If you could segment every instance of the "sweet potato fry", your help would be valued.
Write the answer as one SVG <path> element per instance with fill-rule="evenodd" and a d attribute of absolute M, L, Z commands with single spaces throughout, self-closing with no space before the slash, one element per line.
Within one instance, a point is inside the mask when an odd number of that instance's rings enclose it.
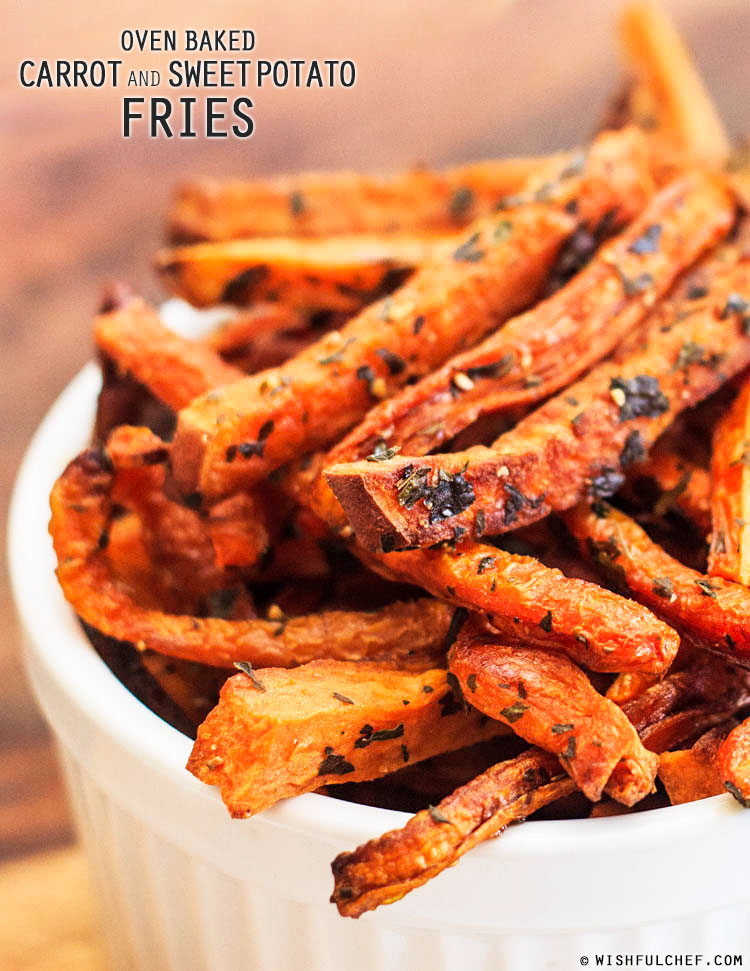
<path fill-rule="evenodd" d="M 720 747 L 718 755 L 718 769 L 724 788 L 728 790 L 744 808 L 750 808 L 750 717 L 732 730 Z"/>
<path fill-rule="evenodd" d="M 704 84 L 693 63 L 687 48 L 662 8 L 652 3 L 639 2 L 628 5 L 624 10 L 621 23 L 622 39 L 630 61 L 651 93 L 657 109 L 659 126 L 662 132 L 669 135 L 691 156 L 718 166 L 723 165 L 729 156 L 730 148 L 728 137 Z"/>
<path fill-rule="evenodd" d="M 187 767 L 201 781 L 219 787 L 225 804 L 233 817 L 247 817 L 267 808 L 279 800 L 331 784 L 377 778 L 407 764 L 496 735 L 498 725 L 474 712 L 466 712 L 456 701 L 443 668 L 412 674 L 368 662 L 312 661 L 292 673 L 274 668 L 230 678 L 222 688 L 220 702 L 200 728 Z"/>
<path fill-rule="evenodd" d="M 56 484 L 51 495 L 52 516 L 50 529 L 58 559 L 57 575 L 67 599 L 82 619 L 108 636 L 167 654 L 220 667 L 230 667 L 235 660 L 248 660 L 258 666 L 296 666 L 317 657 L 352 659 L 385 656 L 398 666 L 438 664 L 452 611 L 444 604 L 432 600 L 395 604 L 370 612 L 331 611 L 288 619 L 231 621 L 216 617 L 199 618 L 142 608 L 115 582 L 104 556 L 112 507 L 111 494 L 113 474 L 110 459 L 102 451 L 88 450 L 71 463 Z"/>
<path fill-rule="evenodd" d="M 696 640 L 699 645 L 743 666 L 750 666 L 750 627 L 746 621 L 750 611 L 750 590 L 720 577 L 707 577 L 677 561 L 651 540 L 642 528 L 623 513 L 603 501 L 592 504 L 585 501 L 565 515 L 565 520 L 584 554 L 598 564 L 609 578 L 679 631 Z"/>
<path fill-rule="evenodd" d="M 490 546 L 473 543 L 458 543 L 454 549 L 442 548 L 386 554 L 364 559 L 365 563 L 388 577 L 418 584 L 434 594 L 463 607 L 485 612 L 494 628 L 506 637 L 551 650 L 560 651 L 592 670 L 605 671 L 638 670 L 658 674 L 668 668 L 677 651 L 679 639 L 673 630 L 638 605 L 584 580 L 566 577 L 558 569 L 549 569 L 531 557 L 514 555 Z"/>
<path fill-rule="evenodd" d="M 413 816 L 403 829 L 391 831 L 349 853 L 342 853 L 333 861 L 334 889 L 331 899 L 342 916 L 356 917 L 383 904 L 392 903 L 455 863 L 473 847 L 504 830 L 511 822 L 521 820 L 543 806 L 575 791 L 575 782 L 561 771 L 558 759 L 540 749 L 532 748 L 513 759 L 495 765 L 432 807 Z"/>
<path fill-rule="evenodd" d="M 279 369 L 260 374 L 198 400 L 180 413 L 172 458 L 176 479 L 187 494 L 197 491 L 213 499 L 248 486 L 298 454 L 328 445 L 360 419 L 373 403 L 438 366 L 464 346 L 471 345 L 518 310 L 537 293 L 561 243 L 574 227 L 570 216 L 553 203 L 533 203 L 511 211 L 508 218 L 496 216 L 477 223 L 461 246 L 447 259 L 422 268 L 388 300 L 368 306 L 339 332 L 330 334 Z M 583 174 L 566 180 L 579 203 L 579 219 L 585 219 L 583 208 L 598 220 L 613 209 L 623 216 L 642 206 L 646 192 L 639 141 L 629 130 L 617 136 L 604 136 L 591 148 Z"/>
<path fill-rule="evenodd" d="M 505 532 L 576 504 L 588 493 L 594 496 L 612 495 L 624 481 L 621 469 L 642 458 L 662 431 L 688 406 L 698 403 L 750 363 L 750 341 L 740 314 L 733 310 L 736 295 L 750 292 L 750 260 L 723 269 L 712 287 L 710 302 L 690 312 L 689 304 L 664 304 L 650 317 L 642 346 L 623 358 L 599 364 L 590 373 L 534 411 L 487 448 L 477 447 L 461 452 L 412 459 L 399 456 L 377 463 L 350 463 L 327 469 L 326 477 L 362 543 L 367 549 L 377 549 L 384 534 L 394 548 L 412 545 L 424 546 L 451 537 L 457 528 L 471 537 Z"/>
<path fill-rule="evenodd" d="M 571 163 L 574 155 L 560 155 L 543 158 L 512 158 L 474 163 L 438 173 L 424 168 L 387 177 L 364 176 L 349 172 L 305 174 L 262 181 L 206 181 L 189 183 L 180 188 L 170 214 L 170 235 L 174 243 L 265 236 L 321 237 L 351 233 L 430 232 L 452 231 L 493 210 L 502 199 L 523 189 L 531 176 L 548 180 Z"/>
<path fill-rule="evenodd" d="M 651 301 L 663 295 L 681 272 L 728 231 L 732 213 L 725 190 L 703 173 L 693 173 L 675 181 L 654 197 L 639 217 L 594 256 L 591 262 L 560 291 L 509 323 L 471 350 L 459 355 L 434 373 L 371 410 L 361 424 L 328 454 L 327 465 L 365 458 L 379 444 L 381 450 L 397 445 L 404 455 L 417 456 L 434 450 L 484 414 L 534 403 L 563 388 L 615 348 L 618 342 L 647 314 Z M 615 266 L 632 278 L 645 273 L 653 280 L 648 293 L 633 288 L 626 292 Z M 658 246 L 645 243 L 654 226 L 660 227 Z"/>
<path fill-rule="evenodd" d="M 674 805 L 698 800 L 725 792 L 718 766 L 717 759 L 720 746 L 733 726 L 731 722 L 726 722 L 709 730 L 689 749 L 663 753 L 660 758 L 659 776 L 667 791 L 670 801 Z"/>
<path fill-rule="evenodd" d="M 469 621 L 449 653 L 449 666 L 469 703 L 490 717 L 501 720 L 527 741 L 555 754 L 587 798 L 598 802 L 604 790 L 623 804 L 632 805 L 651 791 L 659 760 L 644 749 L 635 730 L 621 709 L 598 693 L 578 667 L 566 658 L 534 647 L 510 646 L 480 624 Z"/>
<path fill-rule="evenodd" d="M 712 525 L 708 564 L 708 575 L 723 577 L 746 586 L 750 585 L 750 383 L 746 383 L 733 405 L 718 423 L 714 432 L 711 465 L 711 515 Z M 750 302 L 747 308 L 750 323 Z"/>
<path fill-rule="evenodd" d="M 184 407 L 197 396 L 219 386 L 235 382 L 244 375 L 241 371 L 224 362 L 218 354 L 202 343 L 181 337 L 168 330 L 161 322 L 156 312 L 138 298 L 131 297 L 107 304 L 96 318 L 94 325 L 94 340 L 99 351 L 115 362 L 120 371 L 129 374 L 151 391 L 153 395 L 173 410 Z"/>
<path fill-rule="evenodd" d="M 354 312 L 400 285 L 416 267 L 452 252 L 463 240 L 454 234 L 407 234 L 336 236 L 325 239 L 270 238 L 234 240 L 200 244 L 161 251 L 156 258 L 156 269 L 165 285 L 174 293 L 200 308 L 223 302 L 243 306 L 259 301 L 274 299 L 293 309 Z"/>

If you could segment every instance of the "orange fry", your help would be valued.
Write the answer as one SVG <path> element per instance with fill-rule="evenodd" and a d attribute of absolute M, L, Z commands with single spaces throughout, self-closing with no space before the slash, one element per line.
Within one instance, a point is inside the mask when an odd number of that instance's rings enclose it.
<path fill-rule="evenodd" d="M 750 585 L 750 383 L 746 383 L 732 406 L 719 422 L 714 432 L 711 465 L 711 514 L 712 526 L 708 565 L 708 575 L 720 576 L 746 586 Z M 750 301 L 746 307 L 748 327 L 750 325 Z"/>
<path fill-rule="evenodd" d="M 341 853 L 332 863 L 335 884 L 331 902 L 335 903 L 342 916 L 356 917 L 383 904 L 392 903 L 427 882 L 481 842 L 502 832 L 511 822 L 520 821 L 543 806 L 575 791 L 575 782 L 563 773 L 556 758 L 540 749 L 533 748 L 514 759 L 495 765 L 451 794 L 436 806 L 420 812 L 411 818 L 403 829 L 390 831 L 349 853 Z"/>
<path fill-rule="evenodd" d="M 454 697 L 444 669 L 433 669 L 413 674 L 369 662 L 314 661 L 290 672 L 273 668 L 236 675 L 223 685 L 220 701 L 200 727 L 187 767 L 200 781 L 220 787 L 222 799 L 233 817 L 245 817 L 260 812 L 279 800 L 331 784 L 377 778 L 411 763 L 497 735 L 500 726 L 474 712 L 464 712 Z"/>
<path fill-rule="evenodd" d="M 237 660 L 249 661 L 258 666 L 293 667 L 317 657 L 352 659 L 385 656 L 399 666 L 438 664 L 452 611 L 444 604 L 432 600 L 410 603 L 395 603 L 375 611 L 331 611 L 288 619 L 231 621 L 216 617 L 200 618 L 141 608 L 115 580 L 104 555 L 111 517 L 113 472 L 110 458 L 99 450 L 89 450 L 71 462 L 52 490 L 50 530 L 58 560 L 57 576 L 67 598 L 82 620 L 108 636 L 159 652 L 211 665 L 229 667 Z"/>
<path fill-rule="evenodd" d="M 449 652 L 449 669 L 456 677 L 467 700 L 488 716 L 501 720 L 527 741 L 555 754 L 587 798 L 597 802 L 604 791 L 626 805 L 633 805 L 651 791 L 659 760 L 644 749 L 635 730 L 622 710 L 597 692 L 580 669 L 566 658 L 540 649 L 507 644 L 480 625 L 469 623 Z"/>
<path fill-rule="evenodd" d="M 376 401 L 390 396 L 407 383 L 422 376 L 466 346 L 470 346 L 532 300 L 538 292 L 562 242 L 576 227 L 562 202 L 531 203 L 478 222 L 448 258 L 419 269 L 391 298 L 369 306 L 340 330 L 326 336 L 279 369 L 261 373 L 199 399 L 180 413 L 172 457 L 176 479 L 186 494 L 197 491 L 212 499 L 246 488 L 300 453 L 327 446 L 359 420 Z M 578 219 L 599 219 L 613 209 L 622 220 L 641 208 L 649 187 L 644 185 L 642 143 L 631 131 L 601 137 L 591 150 L 583 173 L 566 179 L 563 200 L 579 199 Z"/>
<path fill-rule="evenodd" d="M 750 339 L 731 295 L 750 294 L 750 259 L 721 269 L 707 302 L 664 304 L 649 319 L 642 346 L 606 362 L 531 413 L 487 448 L 480 446 L 461 452 L 412 459 L 399 456 L 376 463 L 349 463 L 328 469 L 325 476 L 343 507 L 360 541 L 367 549 L 377 549 L 383 534 L 392 536 L 392 549 L 414 544 L 424 546 L 451 537 L 457 528 L 468 536 L 501 533 L 540 519 L 550 512 L 568 509 L 587 495 L 611 496 L 623 483 L 622 469 L 642 458 L 656 439 L 684 409 L 701 401 L 750 363 Z"/>
<path fill-rule="evenodd" d="M 670 801 L 674 805 L 693 801 L 721 794 L 724 790 L 717 763 L 717 758 L 720 747 L 732 726 L 730 722 L 712 728 L 698 739 L 690 749 L 663 753 L 660 759 L 659 776 L 667 791 Z"/>
<path fill-rule="evenodd" d="M 201 342 L 188 340 L 169 331 L 161 322 L 155 311 L 138 298 L 122 295 L 104 305 L 94 324 L 94 340 L 99 351 L 115 362 L 120 371 L 127 373 L 148 388 L 155 397 L 174 410 L 184 407 L 196 397 L 217 387 L 235 382 L 244 375 L 241 371 L 224 362 L 218 354 Z"/>
<path fill-rule="evenodd" d="M 718 758 L 718 766 L 719 774 L 724 786 L 744 808 L 750 808 L 750 717 L 732 730 L 719 749 Z"/>
<path fill-rule="evenodd" d="M 679 631 L 696 640 L 699 645 L 743 666 L 750 666 L 750 627 L 746 621 L 750 611 L 750 590 L 719 577 L 707 577 L 677 561 L 650 539 L 642 528 L 623 513 L 606 503 L 599 501 L 594 504 L 582 503 L 565 515 L 565 520 L 584 554 L 599 565 L 609 578 Z"/>
<path fill-rule="evenodd" d="M 576 160 L 574 155 L 561 155 L 544 158 L 512 158 L 474 163 L 441 172 L 422 169 L 381 177 L 345 172 L 303 174 L 262 181 L 228 181 L 206 180 L 181 186 L 170 214 L 170 235 L 173 242 L 192 242 L 247 237 L 284 236 L 321 237 L 352 233 L 427 232 L 451 231 L 484 214 L 491 213 L 504 198 L 523 189 L 531 177 L 547 182 Z"/>

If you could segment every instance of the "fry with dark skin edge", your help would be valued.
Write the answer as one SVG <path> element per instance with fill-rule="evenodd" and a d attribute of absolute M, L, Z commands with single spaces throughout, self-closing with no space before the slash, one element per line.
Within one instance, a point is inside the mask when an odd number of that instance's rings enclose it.
<path fill-rule="evenodd" d="M 207 180 L 185 184 L 178 192 L 170 216 L 170 235 L 173 242 L 193 242 L 248 237 L 284 236 L 319 237 L 353 233 L 440 232 L 461 228 L 479 216 L 493 212 L 500 201 L 526 187 L 530 178 L 545 181 L 556 178 L 576 159 L 572 153 L 542 158 L 512 158 L 473 163 L 438 173 L 424 168 L 380 178 L 347 172 L 311 173 L 257 181 L 227 181 Z"/>
<path fill-rule="evenodd" d="M 587 581 L 564 576 L 559 570 L 547 568 L 532 557 L 511 554 L 491 546 L 473 543 L 459 543 L 454 550 L 445 547 L 361 557 L 366 565 L 390 578 L 418 584 L 433 594 L 460 606 L 485 612 L 494 628 L 504 636 L 543 648 L 561 652 L 592 670 L 605 671 L 639 670 L 649 673 L 662 673 L 669 667 L 677 651 L 679 639 L 676 633 L 639 605 Z"/>
<path fill-rule="evenodd" d="M 496 764 L 430 809 L 415 814 L 402 829 L 387 833 L 348 853 L 342 853 L 333 861 L 334 889 L 331 899 L 342 916 L 356 917 L 383 904 L 394 902 L 453 864 L 474 845 L 501 833 L 510 822 L 522 821 L 543 806 L 568 795 L 576 788 L 571 777 L 556 777 L 560 765 L 555 756 L 535 746 L 514 759 Z M 700 730 L 709 717 L 725 719 L 744 702 L 740 696 L 722 703 L 729 711 L 718 711 L 715 701 L 727 689 L 733 675 L 727 666 L 710 658 L 715 671 L 712 676 L 705 660 L 697 665 L 690 678 L 682 677 L 672 691 L 673 674 L 649 691 L 656 696 L 649 706 L 626 705 L 625 714 L 636 724 L 648 749 L 658 752 L 658 743 L 681 744 Z M 701 695 L 714 697 L 714 703 L 672 714 L 672 708 Z M 710 717 L 700 711 L 710 709 Z M 664 704 L 668 695 L 671 707 Z"/>
<path fill-rule="evenodd" d="M 589 263 L 561 291 L 511 321 L 473 349 L 458 356 L 418 383 L 372 409 L 361 424 L 328 453 L 327 464 L 364 459 L 379 441 L 382 449 L 397 445 L 403 455 L 422 455 L 434 450 L 484 414 L 494 413 L 543 400 L 567 385 L 608 353 L 647 314 L 652 302 L 664 294 L 680 272 L 729 231 L 733 210 L 724 188 L 708 175 L 696 172 L 679 179 L 653 197 L 640 216 L 617 237 L 602 247 Z M 631 279 L 647 273 L 653 280 L 648 290 L 626 292 L 616 266 Z M 658 246 L 642 242 L 654 225 L 660 227 Z"/>
<path fill-rule="evenodd" d="M 574 230 L 572 217 L 555 203 L 532 203 L 477 223 L 449 258 L 421 268 L 393 296 L 366 308 L 340 331 L 333 332 L 278 369 L 265 372 L 201 398 L 180 412 L 172 457 L 176 480 L 186 494 L 199 491 L 210 500 L 246 488 L 300 453 L 328 446 L 360 419 L 376 401 L 390 396 L 412 379 L 421 377 L 463 348 L 474 343 L 528 303 L 539 290 L 564 238 Z M 642 207 L 650 185 L 643 174 L 642 143 L 632 130 L 618 135 L 602 136 L 589 152 L 584 172 L 567 180 L 569 197 L 579 200 L 578 220 L 599 219 L 614 209 L 621 220 Z M 262 449 L 247 450 L 248 443 L 258 443 L 262 429 L 270 429 Z"/>
<path fill-rule="evenodd" d="M 715 727 L 705 733 L 688 749 L 662 753 L 660 761 L 659 776 L 673 805 L 681 804 L 721 794 L 725 791 L 717 764 L 720 747 L 731 729 L 736 726 L 736 722 L 729 721 Z"/>
<path fill-rule="evenodd" d="M 742 723 L 732 730 L 720 747 L 717 760 L 719 775 L 723 785 L 744 808 L 750 808 L 750 718 L 746 718 Z"/>
<path fill-rule="evenodd" d="M 711 535 L 709 547 L 708 572 L 710 576 L 719 576 L 746 586 L 750 585 L 750 383 L 746 382 L 735 402 L 718 423 L 714 431 L 711 461 Z M 747 307 L 748 318 L 750 322 L 750 301 Z"/>
<path fill-rule="evenodd" d="M 113 578 L 103 552 L 112 510 L 111 494 L 113 475 L 111 461 L 102 451 L 90 450 L 71 462 L 53 489 L 51 497 L 52 516 L 50 530 L 58 560 L 57 575 L 67 599 L 82 619 L 104 634 L 163 653 L 220 667 L 230 667 L 237 660 L 249 661 L 258 666 L 296 666 L 319 656 L 347 660 L 384 656 L 397 666 L 420 668 L 439 663 L 452 612 L 445 604 L 431 600 L 393 604 L 375 611 L 331 611 L 288 619 L 235 621 L 170 614 L 138 606 Z"/>
<path fill-rule="evenodd" d="M 583 554 L 597 564 L 608 578 L 675 628 L 695 640 L 700 646 L 743 666 L 750 666 L 750 589 L 719 577 L 708 577 L 682 564 L 657 545 L 636 522 L 606 502 L 598 501 L 593 509 L 589 502 L 582 503 L 565 515 L 565 521 L 576 539 Z"/>
<path fill-rule="evenodd" d="M 425 546 L 450 537 L 457 528 L 469 536 L 498 534 L 541 519 L 550 512 L 568 509 L 589 493 L 595 496 L 612 495 L 623 483 L 622 469 L 644 454 L 682 410 L 703 400 L 750 363 L 750 340 L 737 314 L 725 312 L 732 293 L 750 293 L 750 261 L 744 260 L 722 272 L 714 282 L 709 302 L 689 312 L 690 306 L 662 304 L 649 319 L 642 344 L 626 356 L 607 361 L 527 416 L 487 448 L 479 446 L 466 451 L 411 460 L 400 456 L 377 463 L 351 463 L 328 469 L 325 477 L 344 508 L 360 542 L 369 550 L 382 547 L 382 535 L 388 535 L 394 549 L 410 545 Z"/>
<path fill-rule="evenodd" d="M 460 633 L 449 653 L 449 670 L 455 675 L 467 701 L 484 713 L 507 724 L 525 740 L 555 754 L 587 798 L 597 802 L 604 791 L 625 805 L 633 805 L 651 791 L 659 760 L 644 749 L 635 730 L 621 709 L 598 693 L 578 667 L 566 658 L 537 648 L 505 643 L 480 623 L 471 620 Z"/>
<path fill-rule="evenodd" d="M 500 726 L 476 712 L 464 711 L 452 693 L 444 668 L 411 673 L 368 662 L 314 661 L 292 672 L 273 668 L 230 678 L 222 688 L 220 701 L 200 727 L 187 767 L 201 781 L 219 787 L 224 803 L 233 817 L 246 817 L 266 809 L 279 800 L 331 784 L 377 778 L 405 765 L 497 735 Z"/>
<path fill-rule="evenodd" d="M 539 748 L 532 748 L 513 759 L 493 766 L 440 802 L 439 806 L 416 813 L 402 829 L 389 832 L 349 853 L 341 853 L 332 863 L 335 884 L 331 902 L 336 903 L 341 916 L 356 917 L 383 904 L 393 903 L 415 888 L 421 886 L 458 860 L 476 845 L 500 833 L 512 822 L 521 820 L 544 806 L 574 792 L 576 787 L 572 779 L 562 773 L 557 759 Z"/>
<path fill-rule="evenodd" d="M 174 411 L 189 404 L 194 398 L 219 386 L 233 383 L 245 376 L 242 371 L 224 362 L 218 354 L 203 343 L 181 337 L 166 328 L 161 322 L 156 312 L 140 299 L 126 296 L 115 305 L 109 305 L 99 313 L 94 322 L 94 338 L 97 348 L 117 365 L 120 371 L 127 373 L 149 389 L 153 395 Z"/>
<path fill-rule="evenodd" d="M 457 248 L 464 238 L 454 232 L 450 234 L 407 234 L 336 236 L 325 239 L 262 238 L 198 244 L 159 252 L 155 260 L 156 270 L 169 290 L 199 308 L 226 302 L 241 306 L 272 299 L 294 309 L 354 312 L 396 287 L 418 266 L 444 256 Z"/>

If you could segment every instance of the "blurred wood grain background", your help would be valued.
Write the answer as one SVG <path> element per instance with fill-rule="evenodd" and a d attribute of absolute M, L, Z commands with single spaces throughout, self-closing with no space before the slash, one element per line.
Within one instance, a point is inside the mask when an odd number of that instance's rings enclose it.
<path fill-rule="evenodd" d="M 195 174 L 251 175 L 316 167 L 387 170 L 421 161 L 437 164 L 489 155 L 538 152 L 582 141 L 590 133 L 618 79 L 614 18 L 618 4 L 601 0 L 420 0 L 349 3 L 342 0 L 202 3 L 170 0 L 158 6 L 139 0 L 121 6 L 78 0 L 58 5 L 45 0 L 4 0 L 0 92 L 0 197 L 3 209 L 0 252 L 2 306 L 0 406 L 0 505 L 5 509 L 24 446 L 50 402 L 90 355 L 90 320 L 102 287 L 111 279 L 124 278 L 154 301 L 161 297 L 150 269 L 174 183 Z M 254 58 L 350 58 L 357 64 L 357 83 L 352 89 L 254 91 L 256 132 L 250 140 L 148 139 L 142 129 L 126 142 L 121 136 L 120 105 L 125 89 L 27 90 L 18 83 L 18 67 L 22 59 L 122 58 L 128 67 L 162 68 L 173 54 L 127 55 L 119 50 L 120 31 L 125 28 L 251 27 L 259 40 Z M 88 887 L 74 849 L 32 858 L 28 853 L 67 845 L 74 839 L 48 734 L 26 687 L 19 658 L 19 639 L 3 559 L 0 582 L 0 859 L 17 859 L 0 867 L 0 914 L 13 896 L 15 923 L 23 929 L 24 900 L 34 912 L 67 882 L 81 897 L 73 938 L 50 937 L 49 951 L 37 937 L 25 956 L 6 920 L 0 924 L 0 966 L 12 968 L 99 968 L 102 960 L 96 944 L 89 944 Z M 750 36 L 750 6 L 746 0 L 673 0 L 667 3 L 687 37 L 733 135 L 750 126 L 746 53 Z M 21 885 L 21 899 L 6 889 Z"/>

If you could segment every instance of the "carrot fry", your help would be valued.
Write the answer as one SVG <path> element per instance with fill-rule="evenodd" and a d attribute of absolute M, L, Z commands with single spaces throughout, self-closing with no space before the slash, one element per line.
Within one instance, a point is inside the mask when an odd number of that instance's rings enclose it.
<path fill-rule="evenodd" d="M 445 669 L 432 669 L 413 674 L 369 662 L 314 661 L 295 670 L 293 675 L 282 669 L 271 668 L 230 678 L 222 688 L 219 704 L 201 725 L 187 768 L 201 781 L 219 787 L 225 804 L 233 817 L 247 817 L 267 808 L 279 800 L 328 785 L 377 778 L 411 763 L 497 735 L 499 726 L 475 712 L 465 712 L 452 693 Z"/>
<path fill-rule="evenodd" d="M 633 727 L 622 710 L 597 692 L 580 669 L 566 658 L 534 647 L 510 646 L 478 623 L 470 622 L 459 635 L 449 654 L 449 669 L 456 677 L 467 700 L 485 714 L 505 722 L 522 738 L 560 757 L 562 764 L 587 798 L 598 802 L 604 790 L 624 804 L 632 805 L 651 791 L 659 761 L 643 748 Z"/>
<path fill-rule="evenodd" d="M 637 604 L 584 580 L 565 577 L 559 570 L 547 568 L 531 557 L 514 555 L 490 546 L 473 543 L 457 544 L 455 550 L 444 548 L 403 552 L 362 558 L 367 565 L 389 577 L 419 584 L 435 595 L 458 605 L 486 613 L 493 627 L 506 637 L 551 650 L 560 651 L 592 670 L 605 671 L 636 670 L 659 674 L 669 667 L 680 642 L 675 632 Z"/>
<path fill-rule="evenodd" d="M 121 372 L 126 372 L 148 388 L 155 397 L 174 410 L 185 406 L 196 397 L 217 387 L 235 382 L 243 376 L 242 372 L 226 363 L 210 348 L 199 342 L 180 337 L 164 327 L 155 311 L 139 299 L 132 297 L 106 306 L 94 321 L 94 337 L 97 348 L 115 363 Z"/>
<path fill-rule="evenodd" d="M 700 737 L 690 749 L 663 753 L 660 759 L 659 776 L 667 791 L 670 801 L 674 805 L 693 801 L 721 794 L 724 788 L 717 764 L 717 758 L 720 746 L 733 726 L 731 722 L 726 722 L 711 729 Z"/>
<path fill-rule="evenodd" d="M 620 470 L 643 457 L 659 435 L 686 408 L 701 401 L 750 363 L 750 339 L 733 302 L 739 293 L 750 293 L 750 261 L 744 260 L 717 275 L 709 301 L 692 310 L 683 303 L 661 305 L 649 319 L 642 347 L 597 366 L 590 373 L 536 410 L 495 441 L 491 448 L 477 447 L 461 452 L 410 459 L 399 456 L 377 463 L 350 463 L 327 469 L 326 478 L 341 503 L 361 543 L 368 549 L 377 549 L 385 533 L 394 548 L 411 545 L 425 546 L 451 537 L 457 528 L 469 536 L 502 533 L 571 507 L 588 493 L 594 496 L 612 495 L 625 481 Z"/>
<path fill-rule="evenodd" d="M 723 577 L 746 586 L 750 585 L 750 383 L 746 383 L 733 405 L 719 422 L 714 432 L 711 465 L 711 516 L 712 524 L 708 566 L 709 575 Z M 750 323 L 750 302 L 746 309 Z"/>
<path fill-rule="evenodd" d="M 503 198 L 524 188 L 531 176 L 548 180 L 572 162 L 574 155 L 559 155 L 546 158 L 522 158 L 485 161 L 439 172 L 422 169 L 381 178 L 345 172 L 300 175 L 255 182 L 209 180 L 185 184 L 178 192 L 170 217 L 170 235 L 174 243 L 265 236 L 296 236 L 321 237 L 351 233 L 436 232 L 456 230 L 479 216 L 492 212 Z"/>
<path fill-rule="evenodd" d="M 639 217 L 594 256 L 590 264 L 554 295 L 511 321 L 473 349 L 454 358 L 433 374 L 372 409 L 361 424 L 329 453 L 327 465 L 365 458 L 379 442 L 381 450 L 397 445 L 404 455 L 423 455 L 441 445 L 484 414 L 531 404 L 561 389 L 614 349 L 618 342 L 647 314 L 651 301 L 663 295 L 681 272 L 728 231 L 732 209 L 726 202 L 726 193 L 705 175 L 696 172 L 675 181 L 654 197 Z M 635 288 L 625 291 L 615 265 L 632 278 L 647 273 L 653 282 L 647 294 Z M 660 227 L 658 246 L 642 245 L 655 225 Z"/>
<path fill-rule="evenodd" d="M 112 509 L 111 494 L 113 475 L 110 459 L 101 451 L 88 450 L 71 463 L 56 484 L 51 495 L 52 516 L 50 529 L 58 559 L 57 575 L 67 599 L 84 621 L 108 636 L 167 654 L 226 668 L 237 660 L 248 660 L 258 666 L 296 666 L 317 657 L 352 659 L 385 656 L 399 666 L 438 664 L 452 613 L 446 605 L 432 600 L 393 604 L 372 612 L 331 611 L 288 619 L 231 621 L 216 617 L 199 618 L 142 608 L 114 580 L 104 555 Z"/>
<path fill-rule="evenodd" d="M 718 766 L 719 774 L 724 786 L 744 808 L 750 808 L 750 717 L 732 730 L 719 749 L 718 758 Z"/>
<path fill-rule="evenodd" d="M 640 526 L 620 511 L 600 500 L 592 506 L 586 501 L 567 513 L 565 520 L 584 554 L 599 565 L 612 581 L 625 588 L 631 596 L 643 603 L 676 629 L 695 639 L 701 646 L 744 666 L 750 665 L 750 628 L 746 620 L 750 612 L 750 590 L 720 577 L 707 577 L 677 561 L 651 540 Z"/>
<path fill-rule="evenodd" d="M 293 309 L 330 310 L 353 312 L 387 293 L 402 282 L 416 267 L 452 252 L 462 241 L 454 234 L 336 236 L 325 239 L 268 238 L 206 243 L 160 251 L 156 258 L 156 268 L 166 286 L 174 293 L 198 307 L 227 303 L 243 306 L 259 301 L 274 299 Z"/>
<path fill-rule="evenodd" d="M 412 817 L 403 829 L 391 831 L 349 853 L 342 853 L 333 861 L 334 889 L 331 899 L 342 916 L 356 917 L 383 904 L 392 903 L 455 863 L 474 846 L 500 833 L 512 822 L 522 820 L 543 806 L 573 792 L 576 784 L 562 773 L 557 758 L 537 748 L 532 748 L 513 759 L 495 765 L 441 801 L 438 806 L 422 811 Z"/>
<path fill-rule="evenodd" d="M 621 25 L 622 38 L 628 57 L 653 95 L 653 100 L 657 107 L 660 128 L 675 139 L 691 156 L 716 165 L 722 166 L 729 156 L 730 148 L 728 137 L 704 84 L 692 61 L 684 43 L 662 8 L 654 3 L 632 3 L 624 9 Z"/>
<path fill-rule="evenodd" d="M 659 676 L 640 672 L 621 672 L 606 692 L 605 696 L 616 704 L 622 706 L 628 702 L 637 699 L 645 691 L 659 681 Z"/>
<path fill-rule="evenodd" d="M 249 486 L 299 453 L 328 445 L 360 419 L 372 404 L 439 365 L 464 346 L 473 344 L 527 303 L 538 290 L 564 238 L 574 229 L 573 220 L 555 202 L 528 204 L 510 212 L 510 218 L 495 216 L 475 224 L 463 244 L 447 259 L 422 268 L 388 300 L 368 306 L 339 332 L 329 334 L 283 367 L 254 376 L 198 400 L 180 413 L 172 457 L 176 480 L 187 494 L 198 490 L 211 500 Z M 640 141 L 630 131 L 603 137 L 591 148 L 583 174 L 567 178 L 565 196 L 579 199 L 579 219 L 585 218 L 582 206 L 598 220 L 614 208 L 623 216 L 642 206 L 645 193 Z"/>

